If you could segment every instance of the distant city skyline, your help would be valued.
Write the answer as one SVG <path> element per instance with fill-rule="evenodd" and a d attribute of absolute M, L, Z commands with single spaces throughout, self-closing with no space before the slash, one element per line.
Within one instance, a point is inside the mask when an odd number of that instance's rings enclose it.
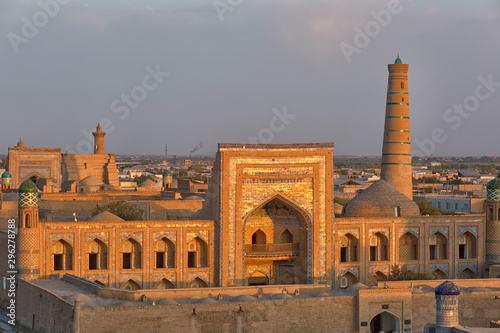
<path fill-rule="evenodd" d="M 2 100 L 0 111 L 3 126 L 0 132 L 0 155 L 6 155 L 8 148 L 15 146 L 20 136 L 28 147 L 61 147 L 62 152 L 92 153 L 92 133 L 99 122 L 108 133 L 105 138 L 106 152 L 127 155 L 162 155 L 168 143 L 168 155 L 214 155 L 219 142 L 295 143 L 300 142 L 335 142 L 335 155 L 381 155 L 388 65 L 394 62 L 398 52 L 403 62 L 409 64 L 409 96 L 413 153 L 438 156 L 500 156 L 498 125 L 500 121 L 500 4 L 496 1 L 374 1 L 362 4 L 339 1 L 326 1 L 313 4 L 300 2 L 229 1 L 143 1 L 140 5 L 118 1 L 99 2 L 94 0 L 82 3 L 54 0 L 27 3 L 9 0 L 0 3 L 0 64 Z"/>

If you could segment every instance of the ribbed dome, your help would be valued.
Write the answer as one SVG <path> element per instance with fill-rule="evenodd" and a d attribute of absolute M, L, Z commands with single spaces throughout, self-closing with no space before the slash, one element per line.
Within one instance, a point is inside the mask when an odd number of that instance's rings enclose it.
<path fill-rule="evenodd" d="M 104 222 L 111 222 L 126 221 L 121 218 L 115 215 L 108 211 L 104 211 L 94 216 L 87 221 Z"/>
<path fill-rule="evenodd" d="M 7 171 L 6 171 L 2 174 L 2 178 L 12 178 L 12 175 Z"/>
<path fill-rule="evenodd" d="M 486 186 L 488 190 L 495 190 L 500 189 L 500 179 L 496 178 L 487 183 L 487 186 Z"/>
<path fill-rule="evenodd" d="M 204 199 L 200 197 L 195 195 L 190 195 L 192 196 L 189 196 L 183 199 L 184 200 L 204 200 Z"/>
<path fill-rule="evenodd" d="M 158 187 L 159 185 L 151 180 L 149 179 L 146 180 L 139 184 L 139 187 Z"/>
<path fill-rule="evenodd" d="M 396 207 L 399 207 L 399 216 L 404 217 L 415 217 L 420 216 L 418 205 L 403 194 L 398 191 L 386 181 L 381 179 L 373 184 L 367 189 L 345 204 L 343 210 L 343 217 L 392 217 L 396 216 Z"/>
<path fill-rule="evenodd" d="M 38 190 L 35 184 L 31 180 L 27 180 L 23 182 L 19 188 L 19 193 L 29 193 L 38 194 Z"/>
<path fill-rule="evenodd" d="M 79 181 L 79 185 L 82 186 L 97 186 L 104 185 L 104 183 L 100 180 L 93 176 L 88 176 L 83 179 Z"/>
<path fill-rule="evenodd" d="M 456 284 L 451 281 L 447 280 L 435 288 L 435 294 L 438 295 L 459 295 L 460 293 L 460 288 Z"/>

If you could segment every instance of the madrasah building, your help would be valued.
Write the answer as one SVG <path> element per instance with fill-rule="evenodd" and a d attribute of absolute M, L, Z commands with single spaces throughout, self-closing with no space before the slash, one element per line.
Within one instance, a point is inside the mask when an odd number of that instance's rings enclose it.
<path fill-rule="evenodd" d="M 72 201 L 117 192 L 117 175 L 114 154 L 105 154 L 103 133 L 99 126 L 95 133 L 95 154 L 60 154 L 60 149 L 28 148 L 21 142 L 9 151 L 9 171 L 3 175 L 3 191 L 18 188 L 18 277 L 28 280 L 71 274 L 107 287 L 137 290 L 142 289 L 307 284 L 323 284 L 342 289 L 360 282 L 369 286 L 388 279 L 392 265 L 404 266 L 416 273 L 425 273 L 436 279 L 469 279 L 483 277 L 500 277 L 500 180 L 494 180 L 488 186 L 487 215 L 420 216 L 418 205 L 412 200 L 412 191 L 408 67 L 399 57 L 387 67 L 389 72 L 383 143 L 381 179 L 343 206 L 342 214 L 335 216 L 333 187 L 334 143 L 276 144 L 219 144 L 211 180 L 202 207 L 188 219 L 151 219 L 144 221 L 126 221 L 108 212 L 103 212 L 85 221 L 49 221 L 50 212 L 40 212 L 39 204 L 45 195 L 67 196 Z M 44 193 L 32 182 L 38 178 L 42 179 Z M 97 191 L 86 190 L 95 186 Z"/>

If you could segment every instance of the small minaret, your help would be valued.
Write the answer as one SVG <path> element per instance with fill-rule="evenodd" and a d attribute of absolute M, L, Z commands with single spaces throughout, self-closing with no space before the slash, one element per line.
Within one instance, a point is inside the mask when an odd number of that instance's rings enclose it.
<path fill-rule="evenodd" d="M 167 189 L 172 187 L 172 174 L 170 171 L 166 170 L 165 170 L 162 175 L 163 177 L 163 189 Z"/>
<path fill-rule="evenodd" d="M 486 231 L 485 235 L 486 241 L 485 247 L 486 257 L 485 268 L 489 271 L 490 266 L 500 264 L 500 238 L 499 240 L 500 232 L 500 179 L 497 178 L 490 181 L 487 185 L 486 212 Z"/>
<path fill-rule="evenodd" d="M 35 184 L 30 180 L 26 180 L 20 185 L 19 190 L 18 240 L 18 250 L 17 269 L 19 277 L 26 279 L 34 279 L 40 277 L 40 270 L 39 261 L 40 257 L 39 236 L 39 222 L 38 199 L 38 190 Z"/>
<path fill-rule="evenodd" d="M 2 192 L 4 192 L 4 193 L 8 190 L 12 188 L 12 175 L 7 171 L 6 171 L 2 174 L 1 179 L 2 177 Z"/>
<path fill-rule="evenodd" d="M 388 69 L 389 73 L 385 122 L 383 140 L 383 146 L 381 172 L 381 178 L 388 182 L 397 190 L 413 200 L 412 191 L 411 156 L 410 129 L 409 104 L 408 89 L 408 80 L 407 75 L 409 64 L 403 64 L 399 54 L 394 64 L 389 64 Z"/>
<path fill-rule="evenodd" d="M 460 293 L 459 287 L 451 281 L 447 280 L 435 288 L 436 310 L 436 318 L 435 333 L 447 333 L 452 332 L 452 328 L 459 325 L 458 306 L 458 296 Z"/>
<path fill-rule="evenodd" d="M 91 133 L 95 136 L 94 154 L 105 154 L 104 141 L 104 137 L 106 134 L 106 132 L 103 132 L 100 124 L 98 124 L 96 128 L 96 132 Z"/>

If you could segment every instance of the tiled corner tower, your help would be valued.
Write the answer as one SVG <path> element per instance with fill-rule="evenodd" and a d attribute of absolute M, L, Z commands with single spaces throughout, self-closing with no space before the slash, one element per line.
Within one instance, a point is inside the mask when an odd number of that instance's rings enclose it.
<path fill-rule="evenodd" d="M 500 179 L 494 179 L 487 184 L 486 217 L 486 258 L 485 267 L 488 272 L 491 265 L 500 265 Z M 493 278 L 497 276 L 489 276 Z"/>
<path fill-rule="evenodd" d="M 21 185 L 19 189 L 19 205 L 18 228 L 18 247 L 17 270 L 20 277 L 26 279 L 34 279 L 39 277 L 40 273 L 39 254 L 40 254 L 39 241 L 39 226 L 38 203 L 38 191 L 35 184 L 30 180 L 26 180 Z"/>

